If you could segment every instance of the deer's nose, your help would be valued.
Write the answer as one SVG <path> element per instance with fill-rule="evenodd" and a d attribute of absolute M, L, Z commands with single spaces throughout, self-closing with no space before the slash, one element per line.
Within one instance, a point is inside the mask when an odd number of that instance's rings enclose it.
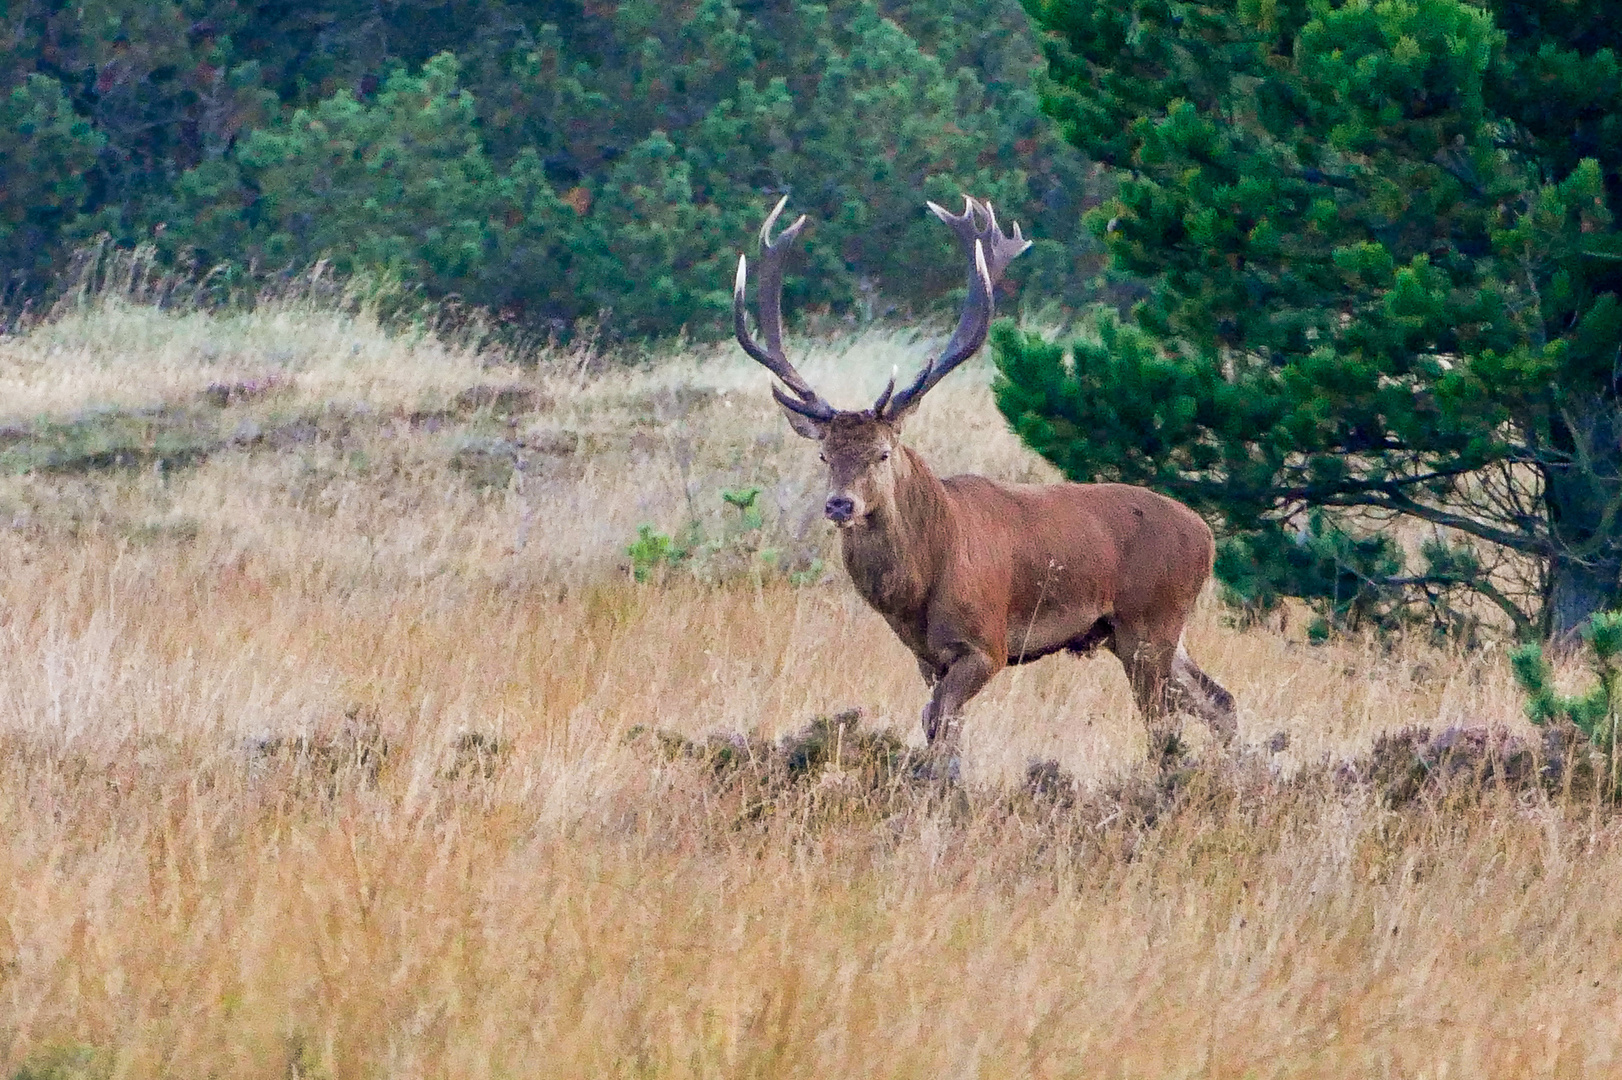
<path fill-rule="evenodd" d="M 825 516 L 830 520 L 836 523 L 844 523 L 849 521 L 854 514 L 855 506 L 853 499 L 843 495 L 832 495 L 825 502 Z"/>

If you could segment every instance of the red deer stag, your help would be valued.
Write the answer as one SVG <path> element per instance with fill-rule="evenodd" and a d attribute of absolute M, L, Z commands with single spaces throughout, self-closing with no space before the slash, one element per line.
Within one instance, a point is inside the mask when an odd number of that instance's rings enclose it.
<path fill-rule="evenodd" d="M 968 197 L 961 216 L 928 206 L 956 235 L 968 264 L 968 298 L 945 350 L 900 391 L 893 379 L 869 410 L 845 411 L 828 404 L 788 362 L 782 345 L 781 296 L 783 258 L 807 221 L 803 215 L 774 239 L 770 233 L 787 200 L 785 196 L 762 225 L 757 317 L 763 344 L 750 337 L 745 315 L 746 257 L 740 257 L 734 292 L 735 332 L 741 347 L 780 380 L 771 390 L 796 434 L 818 441 L 830 474 L 824 515 L 840 529 L 842 560 L 857 590 L 913 652 L 932 695 L 921 718 L 930 745 L 954 755 L 961 708 L 1005 665 L 1027 662 L 1064 649 L 1083 655 L 1104 644 L 1121 659 L 1140 709 L 1153 729 L 1175 708 L 1197 712 L 1226 742 L 1237 728 L 1232 696 L 1196 666 L 1182 644 L 1184 626 L 1213 565 L 1213 533 L 1192 509 L 1145 488 L 1118 484 L 1014 485 L 969 474 L 941 479 L 898 437 L 901 426 L 929 390 L 979 349 L 987 336 L 996 285 L 1008 263 L 1029 246 L 1016 224 L 1012 238 L 1002 234 L 990 205 Z"/>

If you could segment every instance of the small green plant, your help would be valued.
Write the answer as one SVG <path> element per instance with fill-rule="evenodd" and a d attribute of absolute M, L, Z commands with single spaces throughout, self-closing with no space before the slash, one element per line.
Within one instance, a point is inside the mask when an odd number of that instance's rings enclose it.
<path fill-rule="evenodd" d="M 814 585 L 822 579 L 824 572 L 823 560 L 814 556 L 807 558 L 802 555 L 803 561 L 794 569 L 795 563 L 789 561 L 782 552 L 771 548 L 760 553 L 763 561 L 785 575 L 791 585 L 798 588 Z"/>
<path fill-rule="evenodd" d="M 1622 758 L 1617 751 L 1619 707 L 1622 702 L 1622 667 L 1618 663 L 1618 654 L 1622 652 L 1622 611 L 1596 613 L 1581 632 L 1599 681 L 1585 692 L 1570 696 L 1558 694 L 1552 684 L 1552 671 L 1541 647 L 1535 643 L 1521 646 L 1510 653 L 1514 674 L 1527 696 L 1526 714 L 1538 726 L 1567 719 L 1603 757 L 1612 796 L 1622 790 Z"/>
<path fill-rule="evenodd" d="M 812 557 L 802 569 L 790 571 L 788 577 L 790 584 L 798 588 L 811 586 L 821 581 L 824 573 L 824 562 L 819 558 Z"/>
<path fill-rule="evenodd" d="M 813 585 L 822 579 L 824 571 L 823 560 L 803 550 L 793 553 L 771 546 L 759 546 L 764 534 L 764 519 L 758 500 L 763 488 L 752 486 L 738 489 L 723 489 L 720 493 L 723 503 L 737 509 L 738 517 L 727 525 L 725 539 L 712 545 L 716 552 L 727 549 L 744 556 L 753 556 L 757 573 L 761 569 L 783 577 L 794 587 Z"/>
<path fill-rule="evenodd" d="M 762 489 L 757 486 L 737 489 L 722 489 L 719 493 L 724 505 L 737 511 L 735 516 L 724 511 L 720 535 L 698 542 L 695 523 L 695 552 L 704 558 L 703 574 L 711 580 L 723 580 L 739 575 L 758 574 L 764 523 L 757 501 Z"/>
<path fill-rule="evenodd" d="M 677 566 L 691 554 L 691 548 L 687 545 L 676 542 L 668 535 L 658 532 L 649 523 L 638 526 L 638 538 L 626 548 L 626 554 L 630 557 L 633 579 L 639 583 L 646 582 L 661 566 Z"/>
<path fill-rule="evenodd" d="M 723 501 L 739 511 L 739 518 L 737 530 L 739 533 L 755 531 L 761 529 L 764 523 L 762 513 L 756 502 L 762 490 L 759 486 L 738 489 L 723 489 L 720 494 Z"/>
<path fill-rule="evenodd" d="M 675 537 L 658 531 L 650 524 L 639 525 L 637 538 L 626 548 L 632 574 L 636 582 L 647 582 L 664 569 L 683 565 L 702 581 L 713 583 L 749 578 L 758 581 L 781 578 L 798 587 L 820 582 L 825 568 L 821 559 L 804 551 L 791 555 L 777 547 L 767 545 L 768 533 L 759 499 L 763 491 L 758 485 L 733 489 L 721 488 L 718 493 L 723 505 L 721 527 L 708 529 L 695 517 Z"/>
<path fill-rule="evenodd" d="M 28 1055 L 17 1070 L 11 1074 L 11 1080 L 104 1080 L 112 1074 L 114 1064 L 107 1055 L 87 1045 L 70 1043 L 48 1045 Z"/>

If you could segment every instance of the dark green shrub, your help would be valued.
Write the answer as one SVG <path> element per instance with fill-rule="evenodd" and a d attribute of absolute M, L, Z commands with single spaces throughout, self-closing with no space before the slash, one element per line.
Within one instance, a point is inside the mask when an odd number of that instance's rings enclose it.
<path fill-rule="evenodd" d="M 721 334 L 732 263 L 778 192 L 818 220 L 804 274 L 787 282 L 792 303 L 863 319 L 935 305 L 961 284 L 940 231 L 921 204 L 972 190 L 1024 222 L 1038 245 L 1012 276 L 1032 279 L 1043 301 L 1091 295 L 1099 245 L 1077 226 L 1093 183 L 1081 155 L 1062 143 L 1039 113 L 1032 81 L 1038 46 L 1017 0 L 841 0 L 763 5 L 732 0 L 577 5 L 477 0 L 452 6 L 336 4 L 315 23 L 270 5 L 117 2 L 89 7 L 23 5 L 0 13 L 0 31 L 13 48 L 0 61 L 0 160 L 0 170 L 0 268 L 26 289 L 42 288 L 75 245 L 104 231 L 119 245 L 153 241 L 171 263 L 199 271 L 228 264 L 223 293 L 325 260 L 339 271 L 380 275 L 434 299 L 448 296 L 496 310 L 504 320 L 551 334 L 589 317 L 622 335 Z"/>
<path fill-rule="evenodd" d="M 1569 722 L 1604 760 L 1603 775 L 1609 780 L 1606 789 L 1613 797 L 1622 793 L 1622 757 L 1618 753 L 1619 710 L 1622 706 L 1622 666 L 1617 659 L 1622 650 L 1622 612 L 1595 613 L 1580 633 L 1596 680 L 1588 690 L 1574 695 L 1560 695 L 1554 688 L 1550 666 L 1540 646 L 1526 643 L 1510 654 L 1515 677 L 1527 696 L 1526 710 L 1531 721 L 1541 726 Z"/>

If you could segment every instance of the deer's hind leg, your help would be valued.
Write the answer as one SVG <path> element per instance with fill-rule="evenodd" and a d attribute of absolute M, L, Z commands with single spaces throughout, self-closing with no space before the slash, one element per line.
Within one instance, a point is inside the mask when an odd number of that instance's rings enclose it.
<path fill-rule="evenodd" d="M 1167 748 L 1174 745 L 1180 733 L 1180 726 L 1171 708 L 1170 693 L 1177 650 L 1176 640 L 1168 643 L 1136 627 L 1118 626 L 1108 645 L 1122 663 L 1139 710 L 1149 730 L 1151 757 L 1158 757 Z"/>
<path fill-rule="evenodd" d="M 1110 644 L 1123 664 L 1139 708 L 1149 729 L 1152 747 L 1170 747 L 1182 732 L 1177 715 L 1185 712 L 1200 717 L 1225 745 L 1231 742 L 1237 730 L 1237 718 L 1233 696 L 1197 666 L 1183 644 L 1181 626 L 1156 632 L 1120 626 Z"/>
<path fill-rule="evenodd" d="M 1185 709 L 1201 717 L 1225 744 L 1231 742 L 1237 731 L 1237 717 L 1235 700 L 1232 694 L 1199 668 L 1180 640 L 1172 664 L 1172 680 L 1168 695 L 1172 706 Z"/>
<path fill-rule="evenodd" d="M 1181 624 L 1154 628 L 1120 626 L 1108 644 L 1122 662 L 1138 705 L 1155 743 L 1165 745 L 1181 733 L 1175 716 L 1183 712 L 1201 718 L 1224 744 L 1230 743 L 1238 727 L 1233 695 L 1200 669 L 1183 645 Z"/>

